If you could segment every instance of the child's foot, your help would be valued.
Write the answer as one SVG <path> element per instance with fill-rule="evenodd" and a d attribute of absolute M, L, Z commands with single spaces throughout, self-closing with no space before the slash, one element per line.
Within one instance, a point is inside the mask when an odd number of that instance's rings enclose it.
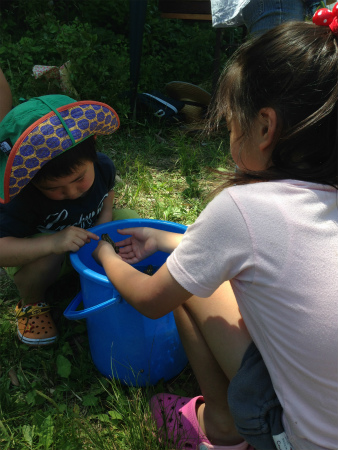
<path fill-rule="evenodd" d="M 171 394 L 162 394 L 164 393 L 153 396 L 150 402 L 150 406 L 152 414 L 158 428 L 160 441 L 169 445 L 168 448 L 172 447 L 182 450 L 255 450 L 247 442 L 243 441 L 238 444 L 230 445 L 213 445 L 205 435 L 199 424 L 197 416 L 198 405 L 204 402 L 204 398 L 200 396 L 192 398 L 183 397 Z"/>
<path fill-rule="evenodd" d="M 28 345 L 33 346 L 41 346 L 53 344 L 58 337 L 58 332 L 50 313 L 50 306 L 43 302 L 21 306 L 21 302 L 19 302 L 15 309 L 17 325 L 17 331 L 19 340 Z"/>

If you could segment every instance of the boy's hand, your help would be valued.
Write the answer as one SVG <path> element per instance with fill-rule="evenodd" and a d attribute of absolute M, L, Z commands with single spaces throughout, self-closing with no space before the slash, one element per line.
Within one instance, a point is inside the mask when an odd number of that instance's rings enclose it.
<path fill-rule="evenodd" d="M 91 239 L 99 240 L 99 236 L 89 231 L 75 226 L 71 226 L 64 229 L 50 236 L 52 244 L 52 253 L 57 254 L 62 254 L 68 252 L 74 252 L 78 251 L 81 247 L 87 243 L 89 243 Z"/>
<path fill-rule="evenodd" d="M 111 244 L 106 241 L 102 240 L 100 240 L 97 246 L 93 252 L 92 251 L 92 256 L 97 263 L 101 265 L 102 265 L 102 261 L 104 257 L 108 256 L 111 260 L 115 257 L 121 259 L 119 255 L 115 252 L 114 248 Z"/>
<path fill-rule="evenodd" d="M 119 254 L 124 261 L 130 264 L 134 264 L 138 262 L 155 253 L 158 249 L 157 238 L 156 238 L 158 230 L 146 227 L 139 227 L 135 228 L 130 228 L 119 230 L 117 231 L 121 234 L 133 235 L 126 239 L 115 243 L 119 248 Z"/>

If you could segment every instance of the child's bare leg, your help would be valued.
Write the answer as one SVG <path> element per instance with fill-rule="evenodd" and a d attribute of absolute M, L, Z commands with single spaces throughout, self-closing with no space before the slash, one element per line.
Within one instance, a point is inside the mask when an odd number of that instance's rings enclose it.
<path fill-rule="evenodd" d="M 227 391 L 229 382 L 238 370 L 245 352 L 251 342 L 251 340 L 239 311 L 230 283 L 225 283 L 208 299 L 193 297 L 182 306 L 175 310 L 175 318 L 181 339 L 205 400 L 204 404 L 199 407 L 197 416 L 201 427 L 211 442 L 215 445 L 234 445 L 243 441 L 242 437 L 238 434 L 228 407 L 227 398 Z"/>
<path fill-rule="evenodd" d="M 44 301 L 45 293 L 49 286 L 57 280 L 64 259 L 64 255 L 50 255 L 40 259 L 24 266 L 14 275 L 14 281 L 19 291 L 22 301 L 22 305 L 24 305 Z"/>
<path fill-rule="evenodd" d="M 10 87 L 1 69 L 0 70 L 0 122 L 11 109 L 12 107 L 12 96 Z"/>

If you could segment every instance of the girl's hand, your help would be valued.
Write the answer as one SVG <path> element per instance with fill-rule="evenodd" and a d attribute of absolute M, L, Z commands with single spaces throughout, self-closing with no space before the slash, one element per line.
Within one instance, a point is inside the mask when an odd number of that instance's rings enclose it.
<path fill-rule="evenodd" d="M 68 252 L 74 252 L 78 251 L 81 247 L 87 243 L 89 243 L 91 239 L 99 240 L 99 236 L 89 231 L 75 226 L 71 226 L 64 229 L 49 236 L 50 241 L 52 245 L 51 253 L 58 254 L 62 254 Z"/>
<path fill-rule="evenodd" d="M 116 253 L 112 245 L 106 241 L 100 240 L 96 248 L 92 253 L 92 256 L 97 263 L 101 265 L 104 258 L 108 258 L 111 260 L 115 258 L 121 259 L 119 255 L 117 254 Z"/>
<path fill-rule="evenodd" d="M 130 235 L 132 236 L 124 240 L 115 243 L 119 247 L 119 255 L 121 256 L 122 260 L 130 264 L 134 264 L 142 260 L 156 252 L 158 250 L 157 235 L 159 230 L 154 229 L 146 227 L 139 227 L 135 228 L 130 228 L 119 230 L 117 231 L 121 234 Z"/>

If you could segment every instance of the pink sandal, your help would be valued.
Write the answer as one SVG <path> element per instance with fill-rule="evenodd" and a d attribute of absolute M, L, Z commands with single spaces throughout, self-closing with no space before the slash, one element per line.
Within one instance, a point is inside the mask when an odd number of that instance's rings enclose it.
<path fill-rule="evenodd" d="M 176 449 L 187 450 L 247 450 L 252 449 L 247 442 L 243 442 L 237 445 L 231 446 L 218 446 L 212 445 L 201 429 L 198 422 L 196 414 L 197 405 L 204 402 L 204 398 L 200 396 L 191 399 L 191 398 L 168 394 L 159 394 L 151 398 L 150 405 L 151 411 L 157 426 L 160 431 L 161 436 L 161 440 L 173 444 Z"/>
<path fill-rule="evenodd" d="M 158 429 L 161 431 L 161 437 L 167 441 L 172 441 L 177 449 L 191 450 L 195 450 L 200 442 L 210 443 L 200 428 L 196 416 L 196 404 L 204 401 L 202 396 L 196 397 L 192 399 L 187 397 L 181 397 L 176 395 L 164 394 L 159 394 L 151 398 L 150 407 Z"/>

